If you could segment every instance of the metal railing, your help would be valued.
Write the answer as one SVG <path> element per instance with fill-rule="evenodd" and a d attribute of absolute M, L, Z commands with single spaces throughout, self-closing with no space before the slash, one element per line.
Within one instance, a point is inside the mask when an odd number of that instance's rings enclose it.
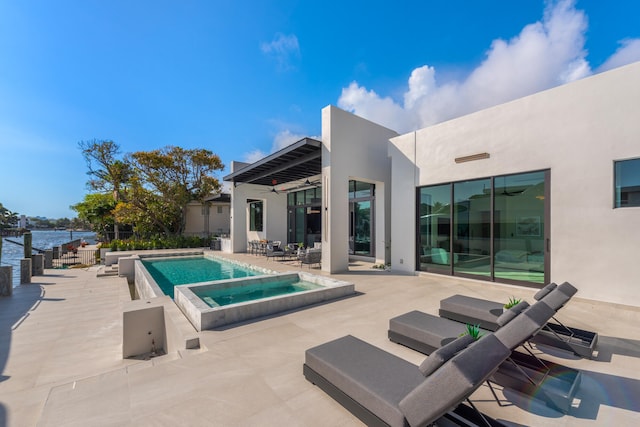
<path fill-rule="evenodd" d="M 53 268 L 61 268 L 80 265 L 96 265 L 99 261 L 100 251 L 95 249 L 90 249 L 78 248 L 78 249 L 61 254 L 60 254 L 58 258 L 53 260 Z"/>

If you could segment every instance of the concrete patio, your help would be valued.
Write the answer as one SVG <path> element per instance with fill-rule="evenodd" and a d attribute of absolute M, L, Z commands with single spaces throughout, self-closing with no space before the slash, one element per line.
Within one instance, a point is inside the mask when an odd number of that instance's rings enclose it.
<path fill-rule="evenodd" d="M 12 297 L 0 298 L 0 426 L 177 426 L 356 426 L 362 423 L 302 375 L 305 349 L 347 334 L 354 335 L 418 365 L 425 356 L 387 340 L 388 319 L 416 308 L 436 315 L 440 300 L 457 293 L 500 301 L 515 295 L 531 301 L 534 290 L 431 275 L 403 276 L 372 269 L 369 263 L 353 262 L 348 273 L 331 276 L 356 284 L 356 296 L 198 334 L 202 348 L 170 354 L 147 361 L 122 359 L 122 305 L 130 299 L 126 279 L 114 277 L 96 278 L 97 266 L 88 269 L 46 270 L 45 275 L 32 278 L 34 283 L 16 288 Z M 541 347 L 535 350 L 545 358 L 581 370 L 584 376 L 573 407 L 567 415 L 553 411 L 539 401 L 508 390 L 498 392 L 503 406 L 499 406 L 484 385 L 471 398 L 481 411 L 512 426 L 569 426 L 598 425 L 637 426 L 640 420 L 640 309 L 584 300 L 578 294 L 557 316 L 566 324 L 600 333 L 598 356 L 592 360 L 580 359 L 560 351 Z M 280 271 L 297 270 L 299 266 L 245 254 L 235 254 L 225 256 Z"/>

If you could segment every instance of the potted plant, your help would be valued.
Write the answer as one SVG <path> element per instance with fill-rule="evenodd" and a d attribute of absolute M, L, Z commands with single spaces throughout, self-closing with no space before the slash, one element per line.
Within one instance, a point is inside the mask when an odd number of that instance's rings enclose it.
<path fill-rule="evenodd" d="M 520 298 L 512 297 L 510 297 L 507 303 L 504 304 L 503 312 L 513 307 L 518 304 L 522 301 Z"/>
<path fill-rule="evenodd" d="M 477 325 L 466 324 L 466 331 L 460 334 L 460 336 L 469 335 L 476 340 L 477 340 L 483 336 L 483 335 L 480 329 L 479 324 Z"/>

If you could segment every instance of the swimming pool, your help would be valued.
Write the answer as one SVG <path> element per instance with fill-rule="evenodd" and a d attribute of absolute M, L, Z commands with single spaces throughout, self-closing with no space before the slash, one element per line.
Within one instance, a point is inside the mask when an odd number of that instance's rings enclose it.
<path fill-rule="evenodd" d="M 253 319 L 355 294 L 355 284 L 303 272 L 291 273 L 258 276 L 207 283 L 176 286 L 174 301 L 198 331 L 217 328 L 221 326 Z M 229 300 L 238 296 L 241 301 Z M 248 294 L 257 299 L 247 298 Z M 273 292 L 279 295 L 269 295 Z M 226 302 L 221 305 L 219 301 Z"/>
<path fill-rule="evenodd" d="M 273 271 L 235 262 L 209 254 L 200 253 L 196 255 L 182 256 L 178 254 L 168 254 L 164 256 L 142 256 L 138 255 L 134 261 L 134 278 L 136 292 L 139 298 L 150 298 L 167 295 L 174 299 L 174 288 L 179 285 L 249 277 L 274 273 Z"/>
<path fill-rule="evenodd" d="M 321 288 L 321 286 L 307 281 L 301 281 L 297 275 L 283 276 L 278 280 L 261 281 L 260 283 L 242 286 L 237 286 L 229 288 L 193 287 L 192 291 L 208 305 L 212 307 L 224 306 L 234 304 L 300 292 Z"/>
<path fill-rule="evenodd" d="M 215 260 L 202 256 L 186 256 L 184 257 L 156 258 L 144 259 L 141 260 L 144 266 L 151 275 L 164 294 L 174 298 L 174 287 L 178 285 L 247 277 L 266 274 L 264 272 L 228 262 L 219 259 Z"/>

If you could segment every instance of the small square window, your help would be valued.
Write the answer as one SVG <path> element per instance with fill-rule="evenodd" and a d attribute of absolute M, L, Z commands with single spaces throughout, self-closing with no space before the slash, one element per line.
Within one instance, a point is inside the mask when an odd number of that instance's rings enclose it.
<path fill-rule="evenodd" d="M 640 158 L 614 162 L 615 188 L 615 199 L 614 208 L 627 207 L 640 207 Z"/>
<path fill-rule="evenodd" d="M 221 206 L 217 206 L 217 212 L 218 214 L 222 214 L 223 212 L 223 207 Z"/>

